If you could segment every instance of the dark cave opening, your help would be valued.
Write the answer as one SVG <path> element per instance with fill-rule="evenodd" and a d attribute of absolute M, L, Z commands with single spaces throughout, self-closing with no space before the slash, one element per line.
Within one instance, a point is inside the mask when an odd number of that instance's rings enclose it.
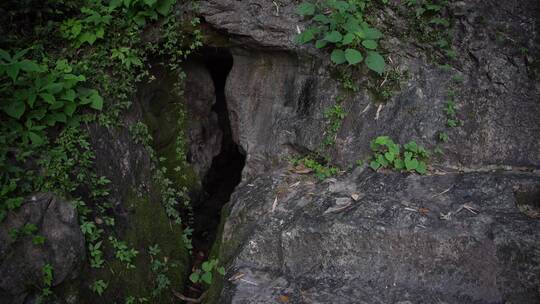
<path fill-rule="evenodd" d="M 219 127 L 223 133 L 220 153 L 213 158 L 211 166 L 202 183 L 203 190 L 198 200 L 193 206 L 194 218 L 193 244 L 195 257 L 199 259 L 206 258 L 215 240 L 221 217 L 221 209 L 228 201 L 237 184 L 241 181 L 241 175 L 245 162 L 245 156 L 241 148 L 233 141 L 225 93 L 225 86 L 227 77 L 233 65 L 233 57 L 227 49 L 219 48 L 205 48 L 200 53 L 201 59 L 211 75 L 215 89 L 216 102 L 211 110 L 217 114 Z"/>

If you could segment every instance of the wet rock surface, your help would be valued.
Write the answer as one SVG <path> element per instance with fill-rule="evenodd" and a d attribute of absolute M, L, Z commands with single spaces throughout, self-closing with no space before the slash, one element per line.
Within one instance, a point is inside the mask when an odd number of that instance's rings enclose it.
<path fill-rule="evenodd" d="M 34 292 L 43 288 L 43 267 L 47 264 L 51 265 L 54 273 L 52 286 L 71 280 L 78 276 L 86 257 L 84 239 L 79 227 L 76 209 L 71 203 L 63 200 L 50 193 L 39 193 L 28 198 L 17 212 L 10 215 L 5 221 L 0 224 L 0 303 L 26 303 L 27 297 L 32 297 Z M 13 229 L 22 230 L 24 225 L 34 224 L 37 229 L 30 235 L 21 235 L 14 239 L 10 233 Z M 46 241 L 41 245 L 34 245 L 32 240 L 35 235 L 43 236 Z"/>

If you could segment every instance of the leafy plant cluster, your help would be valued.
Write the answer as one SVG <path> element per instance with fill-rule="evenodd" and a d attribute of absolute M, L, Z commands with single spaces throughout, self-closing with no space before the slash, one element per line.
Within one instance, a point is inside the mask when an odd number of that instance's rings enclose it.
<path fill-rule="evenodd" d="M 28 28 L 23 30 L 0 30 L 7 34 L 0 38 L 0 66 L 0 97 L 4 101 L 0 107 L 0 221 L 21 206 L 26 195 L 38 191 L 52 191 L 75 202 L 78 211 L 81 230 L 86 238 L 91 268 L 101 268 L 105 266 L 106 249 L 114 250 L 114 256 L 131 267 L 137 254 L 122 241 L 104 242 L 104 237 L 115 224 L 111 202 L 107 201 L 109 179 L 95 174 L 94 155 L 86 129 L 89 123 L 96 123 L 104 127 L 114 127 L 122 124 L 118 117 L 129 105 L 138 83 L 148 76 L 147 57 L 151 55 L 156 64 L 163 64 L 181 75 L 180 62 L 201 45 L 201 35 L 197 29 L 198 19 L 193 19 L 187 26 L 171 13 L 175 0 L 134 0 L 108 1 L 80 0 L 75 4 L 68 1 L 58 1 L 42 4 L 45 8 Z M 171 202 L 187 199 L 186 188 L 163 194 L 168 215 L 172 218 L 178 212 Z M 161 22 L 158 41 L 145 41 L 141 39 L 144 25 L 157 20 Z M 98 279 L 89 287 L 101 296 L 109 283 Z M 46 238 L 33 234 L 34 244 L 43 244 Z M 29 235 L 23 226 L 16 233 L 18 237 Z M 171 181 L 161 183 L 165 188 L 176 189 Z M 184 238 L 189 241 L 190 229 L 184 229 Z M 185 159 L 185 150 L 179 149 L 179 157 Z M 156 179 L 163 180 L 164 172 L 158 173 Z M 25 8 L 25 11 L 33 12 L 33 8 Z"/>
<path fill-rule="evenodd" d="M 325 110 L 324 116 L 327 121 L 326 135 L 323 142 L 325 146 L 332 146 L 335 144 L 335 140 L 338 132 L 341 127 L 343 120 L 347 114 L 341 105 L 337 104 Z"/>
<path fill-rule="evenodd" d="M 158 258 L 161 251 L 158 244 L 152 245 L 154 246 L 149 246 L 148 251 L 150 256 L 151 262 L 150 268 L 154 276 L 154 287 L 152 291 L 152 297 L 155 298 L 159 297 L 166 290 L 170 287 L 171 281 L 167 274 L 171 268 L 179 266 L 175 263 L 171 263 L 167 257 Z"/>
<path fill-rule="evenodd" d="M 53 279 L 53 270 L 54 270 L 51 264 L 48 263 L 43 266 L 42 270 L 43 280 L 43 287 L 41 292 L 40 299 L 45 298 L 52 295 L 52 290 L 51 290 Z"/>
<path fill-rule="evenodd" d="M 406 0 L 406 5 L 412 12 L 411 21 L 412 19 L 411 27 L 412 31 L 411 35 L 421 43 L 425 43 L 434 44 L 443 54 L 447 59 L 454 59 L 457 55 L 457 54 L 451 45 L 452 35 L 450 31 L 450 20 L 443 16 L 443 12 L 448 4 L 446 0 L 441 1 L 423 0 Z"/>
<path fill-rule="evenodd" d="M 203 262 L 200 269 L 195 270 L 189 277 L 190 281 L 194 283 L 205 283 L 209 285 L 212 284 L 214 271 L 221 275 L 225 275 L 225 269 L 223 266 L 219 266 L 219 259 L 212 259 Z"/>
<path fill-rule="evenodd" d="M 91 290 L 101 296 L 104 293 L 108 286 L 108 283 L 102 280 L 95 280 L 90 286 Z"/>
<path fill-rule="evenodd" d="M 357 65 L 363 61 L 368 68 L 380 75 L 383 73 L 385 66 L 385 60 L 377 50 L 379 45 L 378 40 L 383 36 L 381 32 L 375 28 L 371 27 L 365 20 L 364 15 L 366 7 L 369 2 L 361 0 L 351 0 L 347 1 L 337 0 L 327 0 L 314 3 L 308 2 L 301 3 L 297 8 L 297 13 L 303 17 L 309 17 L 315 25 L 308 28 L 297 36 L 296 41 L 302 44 L 314 41 L 316 47 L 320 49 L 328 47 L 332 49 L 330 57 L 331 61 L 338 65 L 344 64 Z"/>
<path fill-rule="evenodd" d="M 126 263 L 127 270 L 128 269 L 134 269 L 135 267 L 132 262 L 133 262 L 133 259 L 137 256 L 139 252 L 133 248 L 129 248 L 126 243 L 127 242 L 121 241 L 112 236 L 109 236 L 109 240 L 111 244 L 115 250 L 115 254 L 116 258 L 122 262 Z"/>
<path fill-rule="evenodd" d="M 370 167 L 374 170 L 378 170 L 380 168 L 389 168 L 400 171 L 416 172 L 420 174 L 426 174 L 427 170 L 426 162 L 429 157 L 428 151 L 424 148 L 412 141 L 402 146 L 395 143 L 389 136 L 380 136 L 371 141 L 371 148 L 374 154 L 370 163 Z"/>
<path fill-rule="evenodd" d="M 290 162 L 295 166 L 302 165 L 307 168 L 312 170 L 316 177 L 317 177 L 321 180 L 323 180 L 339 173 L 339 168 L 331 165 L 320 162 L 315 159 L 308 156 L 303 157 L 298 159 L 294 159 Z"/>

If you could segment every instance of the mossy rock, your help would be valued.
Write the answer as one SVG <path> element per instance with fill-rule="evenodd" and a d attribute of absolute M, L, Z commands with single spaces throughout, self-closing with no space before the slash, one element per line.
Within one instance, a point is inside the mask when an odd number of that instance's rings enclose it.
<path fill-rule="evenodd" d="M 153 200 L 149 196 L 141 197 L 131 196 L 126 202 L 130 214 L 128 223 L 124 233 L 118 239 L 127 243 L 128 247 L 136 249 L 139 253 L 132 263 L 136 267 L 128 269 L 127 264 L 117 259 L 113 256 L 109 258 L 102 269 L 97 270 L 91 269 L 89 274 L 82 284 L 80 303 L 124 303 L 128 297 L 141 298 L 146 298 L 149 303 L 172 303 L 176 302 L 171 290 L 182 290 L 189 271 L 190 259 L 189 254 L 182 240 L 182 228 L 170 222 L 164 210 L 157 200 Z M 169 269 L 164 273 L 170 282 L 169 286 L 156 296 L 152 294 L 157 285 L 156 279 L 158 274 L 152 271 L 151 267 L 153 259 L 166 260 Z M 90 290 L 89 286 L 95 280 L 102 280 L 107 282 L 108 286 L 104 293 L 100 296 Z M 155 258 L 149 254 L 148 247 L 158 245 L 161 251 Z M 105 240 L 106 247 L 105 254 L 114 252 L 109 241 Z"/>

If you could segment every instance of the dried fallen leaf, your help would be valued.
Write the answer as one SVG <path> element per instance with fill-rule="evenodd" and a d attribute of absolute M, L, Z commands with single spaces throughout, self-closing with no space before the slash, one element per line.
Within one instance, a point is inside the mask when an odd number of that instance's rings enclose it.
<path fill-rule="evenodd" d="M 289 303 L 289 301 L 290 301 L 288 296 L 284 295 L 280 295 L 279 298 L 280 302 L 285 303 Z"/>
<path fill-rule="evenodd" d="M 423 215 L 427 215 L 428 214 L 430 210 L 428 208 L 422 207 L 418 209 L 418 212 Z"/>
<path fill-rule="evenodd" d="M 229 277 L 229 281 L 235 281 L 240 279 L 245 276 L 245 274 L 240 272 L 237 273 L 230 278 Z"/>
<path fill-rule="evenodd" d="M 355 201 L 359 201 L 360 199 L 361 197 L 362 199 L 363 195 L 361 195 L 358 193 L 353 193 L 352 195 L 351 193 L 351 198 Z"/>
<path fill-rule="evenodd" d="M 352 204 L 351 199 L 349 198 L 337 198 L 336 201 L 336 205 L 327 209 L 324 213 L 325 214 L 332 213 L 336 213 L 344 210 L 349 208 Z"/>
<path fill-rule="evenodd" d="M 298 174 L 307 174 L 313 172 L 313 170 L 304 166 L 305 165 L 300 164 L 292 169 L 291 171 Z"/>
<path fill-rule="evenodd" d="M 272 212 L 274 212 L 276 208 L 278 202 L 278 198 L 276 195 L 274 202 L 273 200 L 272 208 Z"/>

